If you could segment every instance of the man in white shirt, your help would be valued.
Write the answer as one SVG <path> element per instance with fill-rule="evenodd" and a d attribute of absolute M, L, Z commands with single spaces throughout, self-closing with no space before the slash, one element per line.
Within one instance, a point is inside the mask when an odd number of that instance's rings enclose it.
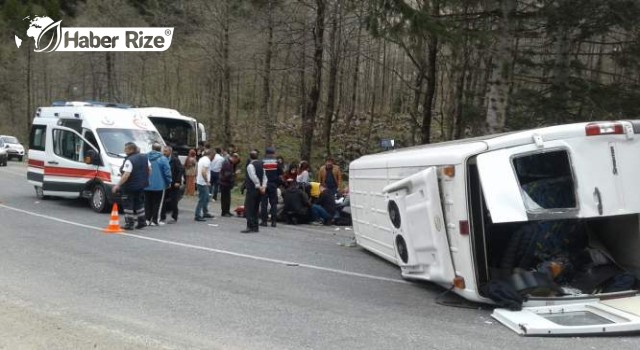
<path fill-rule="evenodd" d="M 210 172 L 211 161 L 213 158 L 214 154 L 212 150 L 208 149 L 204 151 L 203 157 L 198 161 L 196 183 L 198 194 L 198 202 L 195 211 L 195 221 L 206 221 L 205 218 L 213 218 L 213 215 L 210 214 L 208 210 L 209 194 Z"/>
<path fill-rule="evenodd" d="M 217 197 L 219 189 L 219 184 L 220 172 L 225 159 L 221 154 L 222 152 L 221 148 L 215 148 L 215 154 L 211 162 L 210 170 L 211 172 L 211 191 L 213 200 L 217 202 Z"/>

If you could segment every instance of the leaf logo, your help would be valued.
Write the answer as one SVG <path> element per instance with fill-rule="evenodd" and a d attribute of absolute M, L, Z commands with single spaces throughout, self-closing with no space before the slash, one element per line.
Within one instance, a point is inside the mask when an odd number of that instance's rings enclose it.
<path fill-rule="evenodd" d="M 42 30 L 35 40 L 35 46 L 34 52 L 51 52 L 56 50 L 62 40 L 62 35 L 61 20 L 51 24 Z M 49 41 L 44 47 L 41 42 L 47 34 L 51 34 Z"/>

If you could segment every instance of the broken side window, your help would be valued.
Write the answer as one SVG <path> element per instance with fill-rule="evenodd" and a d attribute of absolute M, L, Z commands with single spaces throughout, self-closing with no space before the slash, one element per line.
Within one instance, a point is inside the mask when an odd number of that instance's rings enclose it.
<path fill-rule="evenodd" d="M 538 212 L 559 209 L 572 209 L 577 207 L 575 191 L 575 186 L 568 152 L 565 150 L 555 150 L 539 153 L 529 154 L 513 158 L 513 163 L 517 176 L 525 206 L 529 212 Z"/>

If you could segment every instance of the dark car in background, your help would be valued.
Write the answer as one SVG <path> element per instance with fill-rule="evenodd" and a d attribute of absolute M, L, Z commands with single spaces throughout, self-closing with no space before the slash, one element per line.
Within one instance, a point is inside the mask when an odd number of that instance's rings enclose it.
<path fill-rule="evenodd" d="M 23 161 L 25 151 L 23 146 L 16 137 L 7 135 L 0 135 L 0 142 L 2 142 L 2 148 L 6 151 L 8 159 L 16 158 L 20 161 Z"/>

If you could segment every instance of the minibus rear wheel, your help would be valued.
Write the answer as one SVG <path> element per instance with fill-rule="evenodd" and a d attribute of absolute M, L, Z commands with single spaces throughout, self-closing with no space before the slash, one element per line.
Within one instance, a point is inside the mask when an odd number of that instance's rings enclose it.
<path fill-rule="evenodd" d="M 108 207 L 106 191 L 103 185 L 99 184 L 94 186 L 92 191 L 92 195 L 89 201 L 92 208 L 95 212 L 102 213 L 107 212 L 109 208 Z"/>

